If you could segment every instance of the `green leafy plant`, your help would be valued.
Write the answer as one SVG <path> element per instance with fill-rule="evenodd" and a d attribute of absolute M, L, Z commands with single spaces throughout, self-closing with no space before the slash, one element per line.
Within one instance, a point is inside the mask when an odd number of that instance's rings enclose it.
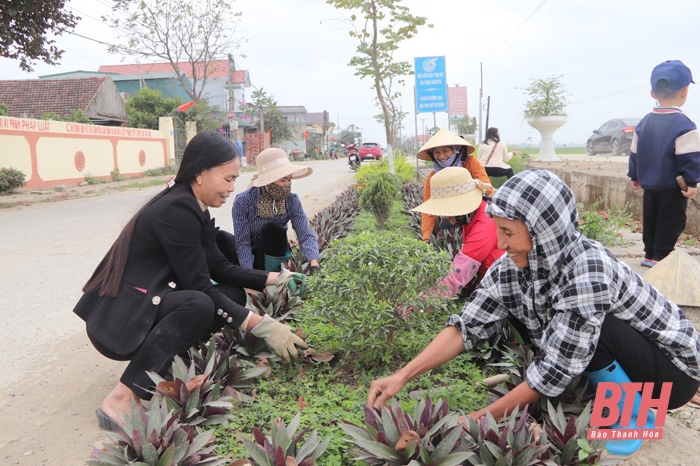
<path fill-rule="evenodd" d="M 182 102 L 179 98 L 168 98 L 164 97 L 161 90 L 147 87 L 143 87 L 130 98 L 126 103 L 126 108 L 128 119 L 128 126 L 135 128 L 143 128 L 157 130 L 159 129 L 159 118 L 171 115 Z"/>
<path fill-rule="evenodd" d="M 324 251 L 332 241 L 342 238 L 348 234 L 354 217 L 360 212 L 359 203 L 360 196 L 356 187 L 351 186 L 338 196 L 334 203 L 320 211 L 310 219 L 309 224 L 312 229 L 317 235 L 320 252 Z"/>
<path fill-rule="evenodd" d="M 601 196 L 592 204 L 585 206 L 581 203 L 577 203 L 577 207 L 579 211 L 579 228 L 584 235 L 588 238 L 597 241 L 606 246 L 624 245 L 625 241 L 620 233 L 620 229 L 626 225 L 632 218 L 632 214 L 629 212 L 631 208 L 631 203 L 627 203 L 623 208 L 617 205 L 612 209 L 600 210 L 600 205 L 604 202 Z"/>
<path fill-rule="evenodd" d="M 24 186 L 26 183 L 26 177 L 24 173 L 14 168 L 0 168 L 0 193 L 9 193 L 20 187 Z"/>
<path fill-rule="evenodd" d="M 362 164 L 355 175 L 358 186 L 365 187 L 369 180 L 380 173 L 389 173 L 389 163 L 387 158 L 382 158 L 379 162 L 365 163 Z M 399 179 L 401 184 L 412 182 L 415 178 L 415 165 L 406 161 L 405 157 L 394 156 L 394 168 L 395 174 Z"/>
<path fill-rule="evenodd" d="M 96 177 L 89 173 L 86 173 L 84 176 L 86 182 L 90 185 L 93 185 L 105 183 L 107 182 L 103 179 Z"/>
<path fill-rule="evenodd" d="M 388 405 L 376 410 L 364 405 L 365 428 L 346 421 L 340 427 L 352 438 L 348 441 L 357 447 L 354 452 L 354 459 L 364 461 L 371 465 L 401 466 L 399 465 L 456 466 L 476 457 L 474 453 L 466 450 L 472 445 L 459 423 L 457 414 L 449 412 L 447 403 L 442 400 L 432 401 L 429 396 L 418 403 L 412 416 L 403 411 L 395 399 Z"/>
<path fill-rule="evenodd" d="M 554 75 L 548 78 L 532 79 L 530 85 L 523 89 L 529 98 L 525 105 L 524 117 L 536 117 L 562 115 L 566 115 L 564 109 L 568 103 L 567 99 L 568 93 L 565 89 L 561 81 L 562 75 L 558 76 Z"/>
<path fill-rule="evenodd" d="M 222 395 L 230 396 L 240 402 L 249 398 L 238 390 L 251 388 L 253 379 L 262 375 L 268 371 L 268 367 L 257 366 L 248 361 L 236 357 L 237 351 L 236 343 L 218 333 L 213 335 L 207 343 L 200 341 L 198 345 L 189 349 L 188 355 L 192 366 L 194 366 L 196 375 L 206 375 L 214 381 L 218 381 L 223 388 Z"/>
<path fill-rule="evenodd" d="M 169 382 L 155 372 L 148 372 L 149 376 L 156 385 L 155 393 L 162 396 L 165 400 L 168 407 L 174 411 L 180 414 L 180 422 L 190 426 L 222 425 L 230 422 L 233 405 L 230 397 L 223 396 L 220 382 L 212 380 L 209 376 L 205 377 L 201 385 L 190 392 L 186 384 L 194 379 L 197 375 L 195 365 L 187 366 L 181 357 L 176 356 L 171 370 L 173 381 Z M 210 373 L 215 360 L 211 358 L 209 371 Z"/>
<path fill-rule="evenodd" d="M 0 103 L 0 116 L 5 116 L 9 115 L 9 109 L 7 105 L 3 103 Z"/>
<path fill-rule="evenodd" d="M 362 232 L 333 244 L 328 248 L 322 276 L 315 275 L 309 278 L 309 298 L 304 305 L 304 312 L 297 316 L 301 326 L 305 328 L 305 316 L 316 314 L 333 323 L 333 334 L 325 335 L 331 339 L 332 347 L 341 348 L 350 361 L 369 366 L 382 362 L 387 363 L 392 359 L 392 342 L 399 335 L 406 335 L 414 323 L 400 317 L 396 312 L 399 307 L 408 304 L 423 310 L 429 306 L 440 307 L 443 302 L 437 298 L 419 297 L 420 291 L 425 291 L 448 271 L 450 262 L 445 254 L 437 252 L 427 244 L 398 233 L 386 232 Z M 310 338 L 320 346 L 325 347 L 326 343 L 309 331 Z"/>
<path fill-rule="evenodd" d="M 299 411 L 287 426 L 280 417 L 273 419 L 271 427 L 271 437 L 267 437 L 257 428 L 253 427 L 254 442 L 247 439 L 242 440 L 255 465 L 266 466 L 311 466 L 316 464 L 316 460 L 322 456 L 327 448 L 331 438 L 319 440 L 317 431 L 313 430 L 303 445 L 298 445 L 309 429 L 308 427 L 297 434 L 301 415 Z"/>
<path fill-rule="evenodd" d="M 555 464 L 566 465 L 599 464 L 604 448 L 604 441 L 586 441 L 587 431 L 590 423 L 592 406 L 589 402 L 578 416 L 572 415 L 566 416 L 561 405 L 554 408 L 552 404 L 547 402 L 547 414 L 544 424 L 546 434 L 551 446 L 552 460 Z"/>
<path fill-rule="evenodd" d="M 112 181 L 117 182 L 126 180 L 127 178 L 121 174 L 118 168 L 111 171 L 110 174 Z"/>
<path fill-rule="evenodd" d="M 367 182 L 367 186 L 363 188 L 360 200 L 361 207 L 372 212 L 375 217 L 379 229 L 384 229 L 384 225 L 390 214 L 393 201 L 398 193 L 397 177 L 388 173 L 378 173 Z"/>
<path fill-rule="evenodd" d="M 560 464 L 555 462 L 548 463 L 553 456 L 548 446 L 546 435 L 541 435 L 536 439 L 535 423 L 526 410 L 521 411 L 517 408 L 500 423 L 496 422 L 490 412 L 477 422 L 467 416 L 469 435 L 475 444 L 479 459 L 475 464 L 495 465 L 504 466 L 552 464 Z"/>
<path fill-rule="evenodd" d="M 196 428 L 184 425 L 179 421 L 180 413 L 170 409 L 165 401 L 155 398 L 149 411 L 144 411 L 133 403 L 131 415 L 125 415 L 124 431 L 107 433 L 112 443 L 105 443 L 102 450 L 95 449 L 87 462 L 88 466 L 125 465 L 138 464 L 144 466 L 186 466 L 195 464 L 210 466 L 222 466 L 228 463 L 213 453 L 214 445 L 207 446 L 215 439 L 212 432 L 197 433 Z"/>

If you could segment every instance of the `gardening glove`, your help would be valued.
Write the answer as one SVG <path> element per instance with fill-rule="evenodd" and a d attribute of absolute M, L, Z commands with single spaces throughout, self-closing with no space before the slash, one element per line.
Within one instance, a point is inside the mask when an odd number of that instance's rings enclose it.
<path fill-rule="evenodd" d="M 281 323 L 266 314 L 262 320 L 250 330 L 251 335 L 264 339 L 266 343 L 272 350 L 283 358 L 285 362 L 290 362 L 292 358 L 296 359 L 299 355 L 297 347 L 304 349 L 307 348 L 306 342 L 293 333 L 291 327 Z"/>
<path fill-rule="evenodd" d="M 321 272 L 321 270 L 320 266 L 311 266 L 309 271 L 309 275 L 313 275 Z"/>
<path fill-rule="evenodd" d="M 283 267 L 275 283 L 276 287 L 281 287 L 286 286 L 294 295 L 299 296 L 303 295 L 306 290 L 307 277 L 304 274 L 291 272 Z"/>

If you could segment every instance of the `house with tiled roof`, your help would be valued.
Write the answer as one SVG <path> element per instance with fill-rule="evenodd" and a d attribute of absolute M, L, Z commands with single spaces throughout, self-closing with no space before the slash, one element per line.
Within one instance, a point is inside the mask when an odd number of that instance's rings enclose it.
<path fill-rule="evenodd" d="M 156 90 L 160 90 L 162 94 L 165 98 L 176 98 L 184 102 L 191 100 L 186 89 L 191 91 L 192 87 L 190 81 L 183 73 L 180 81 L 177 77 L 176 73 L 171 72 L 140 74 L 126 74 L 122 75 L 114 73 L 78 70 L 76 71 L 39 76 L 40 79 L 68 79 L 109 76 L 111 77 L 122 97 L 126 100 L 135 95 L 141 88 L 146 87 Z"/>
<path fill-rule="evenodd" d="M 211 105 L 218 107 L 221 111 L 230 112 L 229 97 L 229 60 L 214 60 L 209 62 L 205 68 L 204 63 L 197 63 L 194 68 L 190 62 L 178 62 L 178 70 L 186 75 L 196 93 L 201 87 L 201 82 L 206 70 L 207 80 L 202 92 L 202 97 L 206 97 Z M 170 63 L 138 63 L 136 64 L 104 65 L 99 67 L 98 72 L 113 73 L 124 75 L 132 75 L 147 76 L 159 73 L 171 73 L 176 72 Z M 250 77 L 247 70 L 232 70 L 232 75 L 234 99 L 234 105 L 237 112 L 246 100 L 246 89 L 251 86 Z"/>
<path fill-rule="evenodd" d="M 0 81 L 0 102 L 8 107 L 9 116 L 29 118 L 39 118 L 46 113 L 54 113 L 64 116 L 69 116 L 72 111 L 81 110 L 94 124 L 109 125 L 120 125 L 127 122 L 126 108 L 123 100 L 112 79 L 108 76 L 79 79 L 60 79 L 56 80 L 42 79 L 18 80 L 6 80 Z"/>

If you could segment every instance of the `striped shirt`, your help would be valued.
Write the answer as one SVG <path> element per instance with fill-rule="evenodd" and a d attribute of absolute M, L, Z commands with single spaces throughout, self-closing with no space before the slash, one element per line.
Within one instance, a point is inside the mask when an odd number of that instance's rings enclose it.
<path fill-rule="evenodd" d="M 512 316 L 524 324 L 533 343 L 539 350 L 534 362 L 526 369 L 526 380 L 529 386 L 544 396 L 553 397 L 560 395 L 571 380 L 586 369 L 596 350 L 603 322 L 607 314 L 613 315 L 641 333 L 660 348 L 677 367 L 693 378 L 700 380 L 700 340 L 697 331 L 683 312 L 599 243 L 583 236 L 577 228 L 578 218 L 573 193 L 558 177 L 545 170 L 537 169 L 522 172 L 512 178 L 497 191 L 487 209 L 488 215 L 519 220 L 527 224 L 534 248 L 528 253 L 529 267 L 521 269 L 506 255 L 496 260 L 460 314 L 451 316 L 447 324 L 461 329 L 465 348 L 469 350 L 479 341 L 494 335 L 507 317 Z"/>
<path fill-rule="evenodd" d="M 257 215 L 257 204 L 261 194 L 260 188 L 253 187 L 237 195 L 234 201 L 232 211 L 236 249 L 240 265 L 252 269 L 254 261 L 253 250 L 259 249 L 261 237 L 261 229 L 267 224 L 274 221 L 287 227 L 287 223 L 291 220 L 293 230 L 295 231 L 306 260 L 319 260 L 319 251 L 317 237 L 309 225 L 308 219 L 297 195 L 291 192 L 285 200 L 286 214 L 276 216 L 270 219 L 262 218 Z"/>

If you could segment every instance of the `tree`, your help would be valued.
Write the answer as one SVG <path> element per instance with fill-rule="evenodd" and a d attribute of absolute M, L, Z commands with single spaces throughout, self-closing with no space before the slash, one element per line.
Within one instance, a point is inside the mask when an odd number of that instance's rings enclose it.
<path fill-rule="evenodd" d="M 278 143 L 291 140 L 293 135 L 290 127 L 288 123 L 277 106 L 277 102 L 272 95 L 268 95 L 264 88 L 260 88 L 251 94 L 252 105 L 246 111 L 247 114 L 259 118 L 260 110 L 262 106 L 263 114 L 264 130 L 267 131 L 272 128 L 271 138 L 271 143 Z"/>
<path fill-rule="evenodd" d="M 64 121 L 69 122 L 73 122 L 87 124 L 93 124 L 92 120 L 80 109 L 75 110 L 71 110 L 69 114 L 65 116 L 59 114 L 55 112 L 49 112 L 42 114 L 40 119 L 45 120 Z"/>
<path fill-rule="evenodd" d="M 135 128 L 153 129 L 155 130 L 159 129 L 159 117 L 171 116 L 182 101 L 176 98 L 165 98 L 160 90 L 151 89 L 147 87 L 144 87 L 126 102 L 126 107 L 128 118 L 128 126 Z"/>
<path fill-rule="evenodd" d="M 184 112 L 180 112 L 174 111 L 175 117 L 180 119 L 183 123 L 186 121 L 194 121 L 196 124 L 196 128 L 197 132 L 218 130 L 225 122 L 217 115 L 218 109 L 215 107 L 209 104 L 208 99 L 202 98 Z"/>
<path fill-rule="evenodd" d="M 6 104 L 0 103 L 0 116 L 5 116 L 9 115 L 9 109 Z"/>
<path fill-rule="evenodd" d="M 554 75 L 550 78 L 532 79 L 530 85 L 522 90 L 531 98 L 525 105 L 524 117 L 528 117 L 566 115 L 564 109 L 568 102 L 567 98 L 568 94 L 561 82 L 562 75 L 558 76 Z"/>
<path fill-rule="evenodd" d="M 401 129 L 404 129 L 403 120 L 408 114 L 407 112 L 403 112 L 400 107 L 398 109 L 394 104 L 393 106 L 393 99 L 389 105 L 389 120 L 392 127 L 392 136 L 393 138 L 390 143 L 395 147 L 399 147 L 400 143 L 398 136 Z M 375 120 L 380 124 L 384 124 L 384 113 L 379 114 L 374 116 Z M 377 103 L 376 98 L 374 103 Z"/>
<path fill-rule="evenodd" d="M 241 13 L 233 11 L 233 0 L 209 0 L 205 1 L 173 0 L 115 0 L 112 15 L 103 19 L 115 27 L 127 41 L 125 46 L 118 45 L 109 47 L 109 52 L 129 54 L 149 59 L 157 59 L 170 63 L 182 86 L 194 102 L 201 100 L 204 87 L 211 74 L 216 70 L 212 62 L 226 57 L 229 52 L 240 47 L 245 40 L 237 36 Z M 185 85 L 180 62 L 187 62 L 191 68 L 191 89 Z"/>
<path fill-rule="evenodd" d="M 470 134 L 474 134 L 476 132 L 477 124 L 476 118 L 472 117 L 464 116 L 458 120 L 456 124 L 458 131 L 460 135 Z"/>
<path fill-rule="evenodd" d="M 387 143 L 393 143 L 401 112 L 395 105 L 401 94 L 392 87 L 396 85 L 403 85 L 405 81 L 404 76 L 413 74 L 410 63 L 406 61 L 394 61 L 394 54 L 402 41 L 410 39 L 416 35 L 420 26 L 433 27 L 427 23 L 427 18 L 411 15 L 409 9 L 401 4 L 401 0 L 327 0 L 327 3 L 338 9 L 351 10 L 359 10 L 359 27 L 356 23 L 358 15 L 353 13 L 350 18 L 351 27 L 350 36 L 358 40 L 357 53 L 348 64 L 355 67 L 355 75 L 361 78 L 369 78 L 373 80 L 372 88 L 376 91 L 377 104 L 381 108 Z"/>
<path fill-rule="evenodd" d="M 57 47 L 54 40 L 47 38 L 49 34 L 57 36 L 73 29 L 80 18 L 65 10 L 65 0 L 45 0 L 36 2 L 9 0 L 1 0 L 0 5 L 0 56 L 12 59 L 19 59 L 19 65 L 22 70 L 29 72 L 33 71 L 34 61 L 39 60 L 51 65 L 57 64 L 64 51 Z"/>

